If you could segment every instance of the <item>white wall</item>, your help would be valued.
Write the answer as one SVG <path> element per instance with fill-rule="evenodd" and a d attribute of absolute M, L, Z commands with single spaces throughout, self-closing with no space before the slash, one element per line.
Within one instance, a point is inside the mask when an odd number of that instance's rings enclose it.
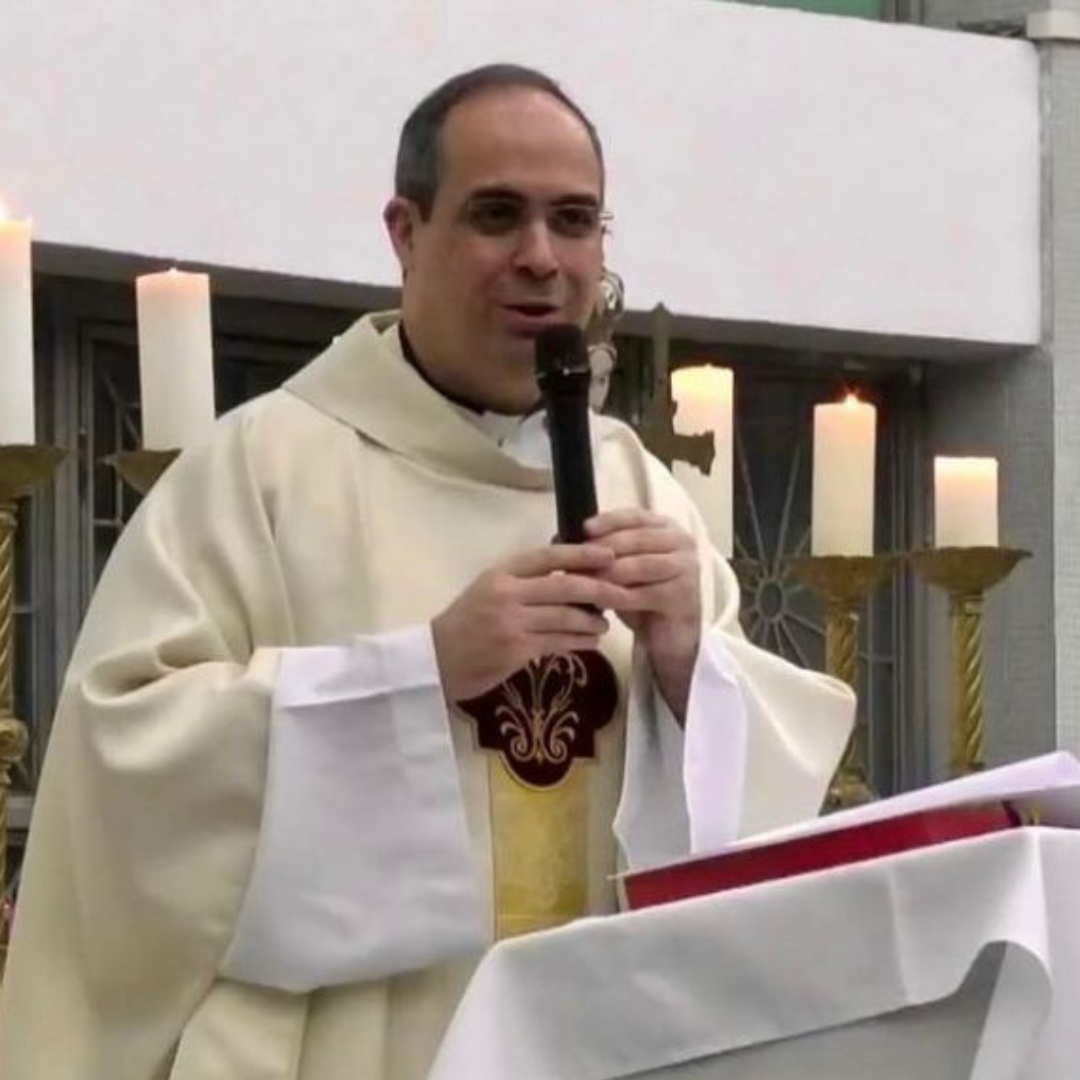
<path fill-rule="evenodd" d="M 379 224 L 400 123 L 416 100 L 442 78 L 474 64 L 501 58 L 535 64 L 559 78 L 598 122 L 610 157 L 610 202 L 618 217 L 609 261 L 627 278 L 630 307 L 646 310 L 661 300 L 680 315 L 990 342 L 1035 342 L 1039 333 L 1039 156 L 1038 71 L 1034 49 L 1025 43 L 698 0 L 4 0 L 0 6 L 0 189 L 17 210 L 33 214 L 40 240 L 334 281 L 393 285 L 397 274 Z"/>

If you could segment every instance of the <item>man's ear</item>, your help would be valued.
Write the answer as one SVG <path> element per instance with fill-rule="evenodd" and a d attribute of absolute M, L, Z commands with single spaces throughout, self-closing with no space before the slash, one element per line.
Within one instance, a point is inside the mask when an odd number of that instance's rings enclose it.
<path fill-rule="evenodd" d="M 407 273 L 411 268 L 415 259 L 415 248 L 416 232 L 419 225 L 419 211 L 415 204 L 400 196 L 394 196 L 387 204 L 383 213 L 383 219 L 391 242 L 403 273 Z"/>

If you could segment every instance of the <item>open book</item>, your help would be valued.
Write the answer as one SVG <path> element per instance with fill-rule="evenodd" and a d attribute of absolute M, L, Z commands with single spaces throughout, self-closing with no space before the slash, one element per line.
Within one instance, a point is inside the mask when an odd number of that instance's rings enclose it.
<path fill-rule="evenodd" d="M 1069 828 L 1080 828 L 1080 762 L 1067 752 L 1055 752 L 746 838 L 715 852 L 680 862 L 624 875 L 619 881 L 626 907 L 633 909 L 866 860 L 884 855 L 1034 823 Z"/>

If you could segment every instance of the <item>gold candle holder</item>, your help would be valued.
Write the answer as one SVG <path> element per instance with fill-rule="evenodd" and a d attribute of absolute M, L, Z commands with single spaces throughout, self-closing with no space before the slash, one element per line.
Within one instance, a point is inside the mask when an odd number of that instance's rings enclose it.
<path fill-rule="evenodd" d="M 785 561 L 795 576 L 826 601 L 826 669 L 828 673 L 845 682 L 858 694 L 858 630 L 860 609 L 870 595 L 894 573 L 901 559 L 896 554 L 867 556 L 828 555 L 790 558 Z M 841 763 L 831 783 L 824 808 L 828 811 L 864 804 L 877 798 L 867 779 L 864 727 L 857 720 Z"/>
<path fill-rule="evenodd" d="M 948 592 L 951 633 L 951 685 L 950 774 L 955 777 L 982 770 L 985 766 L 984 710 L 984 666 L 982 637 L 983 601 L 986 592 L 1004 579 L 1029 552 L 1018 549 L 976 546 L 928 549 L 911 553 L 910 559 L 917 572 L 930 583 Z"/>
<path fill-rule="evenodd" d="M 145 496 L 172 462 L 179 456 L 180 450 L 164 450 L 140 449 L 129 451 L 119 451 L 102 459 L 114 468 L 124 481 L 141 495 Z"/>
<path fill-rule="evenodd" d="M 7 880 L 7 816 L 11 771 L 24 755 L 29 741 L 27 727 L 14 716 L 14 660 L 15 638 L 14 612 L 15 590 L 15 541 L 17 522 L 17 499 L 27 494 L 51 475 L 65 453 L 57 447 L 11 444 L 0 446 L 0 903 L 3 898 Z M 5 928 L 0 925 L 0 975 L 5 955 Z M 0 909 L 0 921 L 5 917 Z"/>

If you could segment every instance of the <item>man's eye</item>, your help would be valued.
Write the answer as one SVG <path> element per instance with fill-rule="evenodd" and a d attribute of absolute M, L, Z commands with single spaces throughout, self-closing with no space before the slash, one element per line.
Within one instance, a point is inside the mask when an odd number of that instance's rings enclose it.
<path fill-rule="evenodd" d="M 586 204 L 567 204 L 552 208 L 549 215 L 549 226 L 553 232 L 566 237 L 579 238 L 591 236 L 599 231 L 601 219 L 599 207 Z"/>
<path fill-rule="evenodd" d="M 491 235 L 495 235 L 510 232 L 519 227 L 522 219 L 522 210 L 517 204 L 507 201 L 487 201 L 471 205 L 467 215 L 469 223 L 480 232 Z"/>

